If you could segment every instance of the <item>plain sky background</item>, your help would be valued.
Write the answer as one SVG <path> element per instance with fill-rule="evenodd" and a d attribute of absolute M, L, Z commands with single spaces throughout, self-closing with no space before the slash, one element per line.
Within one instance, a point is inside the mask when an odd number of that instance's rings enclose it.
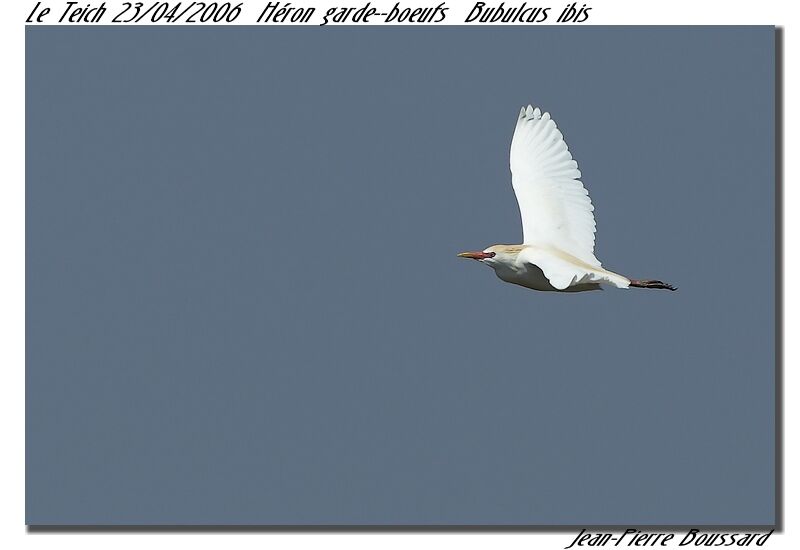
<path fill-rule="evenodd" d="M 768 27 L 620 28 L 178 28 L 28 27 L 26 48 L 27 306 L 27 521 L 31 524 L 771 524 L 775 519 L 774 29 Z M 502 283 L 484 266 L 454 257 L 460 251 L 521 240 L 521 229 L 508 171 L 508 149 L 518 109 L 529 101 L 552 113 L 578 162 L 597 211 L 597 255 L 607 267 L 628 275 L 672 281 L 680 291 L 614 290 L 570 295 L 538 293 Z"/>

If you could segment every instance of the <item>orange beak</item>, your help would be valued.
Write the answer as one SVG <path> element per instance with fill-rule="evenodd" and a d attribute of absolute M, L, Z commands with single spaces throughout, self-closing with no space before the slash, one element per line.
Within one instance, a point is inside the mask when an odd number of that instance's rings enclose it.
<path fill-rule="evenodd" d="M 479 260 L 495 257 L 495 253 L 491 252 L 462 252 L 457 255 L 458 257 Z"/>

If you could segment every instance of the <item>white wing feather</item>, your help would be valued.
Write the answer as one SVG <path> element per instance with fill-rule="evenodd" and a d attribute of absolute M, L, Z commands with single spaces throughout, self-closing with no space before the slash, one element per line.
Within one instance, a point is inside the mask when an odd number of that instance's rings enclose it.
<path fill-rule="evenodd" d="M 521 109 L 511 145 L 510 162 L 513 186 L 517 198 L 522 219 L 524 244 L 550 245 L 564 251 L 592 266 L 601 266 L 594 255 L 595 227 L 592 204 L 587 192 L 580 180 L 581 174 L 569 151 L 561 133 L 548 113 L 541 114 L 540 109 L 529 106 Z"/>

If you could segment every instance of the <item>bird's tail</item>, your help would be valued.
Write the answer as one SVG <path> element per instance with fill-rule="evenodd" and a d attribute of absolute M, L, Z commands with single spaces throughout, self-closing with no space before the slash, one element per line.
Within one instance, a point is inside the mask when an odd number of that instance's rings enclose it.
<path fill-rule="evenodd" d="M 666 289 L 672 291 L 678 290 L 677 288 L 670 284 L 657 280 L 642 280 L 630 279 L 630 286 L 633 287 L 643 288 L 658 289 Z"/>

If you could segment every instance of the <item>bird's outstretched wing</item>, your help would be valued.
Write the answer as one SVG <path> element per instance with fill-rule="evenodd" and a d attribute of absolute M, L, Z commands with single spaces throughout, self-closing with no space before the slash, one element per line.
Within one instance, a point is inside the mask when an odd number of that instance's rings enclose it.
<path fill-rule="evenodd" d="M 521 109 L 511 145 L 510 162 L 513 186 L 517 198 L 522 219 L 524 243 L 549 245 L 562 250 L 592 266 L 600 266 L 600 262 L 594 257 L 595 226 L 592 204 L 587 192 L 580 180 L 581 174 L 567 147 L 562 135 L 550 115 L 530 106 Z"/>

